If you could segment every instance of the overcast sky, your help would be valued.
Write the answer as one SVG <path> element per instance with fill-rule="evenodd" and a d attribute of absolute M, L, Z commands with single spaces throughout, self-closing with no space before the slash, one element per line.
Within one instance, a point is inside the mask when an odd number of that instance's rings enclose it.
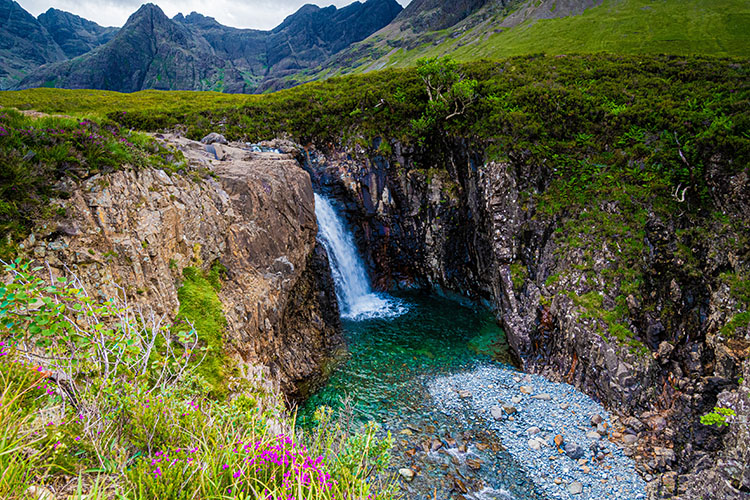
<path fill-rule="evenodd" d="M 313 3 L 322 7 L 330 5 L 341 7 L 351 3 L 355 0 L 229 0 L 213 0 L 209 2 L 197 0 L 150 0 L 161 8 L 170 18 L 181 12 L 186 15 L 194 11 L 213 18 L 225 25 L 242 28 L 270 29 L 281 23 L 285 17 L 294 12 L 304 4 Z M 105 26 L 122 26 L 130 15 L 147 0 L 16 0 L 25 9 L 35 16 L 37 16 L 51 7 L 70 12 Z M 396 0 L 404 6 L 411 0 Z"/>

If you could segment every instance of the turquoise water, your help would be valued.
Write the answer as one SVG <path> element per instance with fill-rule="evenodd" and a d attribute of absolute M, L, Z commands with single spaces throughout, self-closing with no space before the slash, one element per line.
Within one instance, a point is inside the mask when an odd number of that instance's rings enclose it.
<path fill-rule="evenodd" d="M 485 422 L 469 412 L 459 420 L 438 410 L 425 385 L 438 377 L 469 370 L 478 364 L 496 363 L 512 371 L 505 337 L 490 311 L 467 307 L 443 298 L 417 294 L 398 294 L 396 298 L 408 305 L 408 311 L 399 317 L 387 319 L 343 320 L 343 328 L 350 353 L 333 372 L 327 384 L 308 399 L 299 411 L 300 422 L 305 425 L 319 405 L 341 408 L 343 398 L 348 397 L 355 417 L 360 421 L 375 421 L 396 438 L 392 468 L 409 467 L 419 471 L 419 477 L 410 483 L 402 482 L 406 497 L 413 500 L 442 498 L 489 499 L 532 499 L 541 498 Z M 482 461 L 481 471 L 472 469 L 466 459 Z M 436 441 L 440 443 L 439 450 L 434 450 Z"/>
<path fill-rule="evenodd" d="M 350 396 L 356 416 L 363 421 L 373 420 L 388 428 L 402 420 L 400 414 L 423 411 L 424 398 L 417 395 L 427 377 L 450 373 L 472 365 L 479 360 L 496 360 L 510 364 L 505 336 L 490 312 L 484 309 L 465 307 L 445 298 L 419 294 L 401 294 L 395 296 L 408 304 L 408 311 L 395 319 L 370 319 L 359 321 L 343 320 L 343 331 L 348 344 L 349 355 L 334 372 L 325 387 L 310 397 L 301 410 L 300 416 L 306 420 L 318 406 L 325 405 L 335 408 L 340 406 L 342 397 Z"/>

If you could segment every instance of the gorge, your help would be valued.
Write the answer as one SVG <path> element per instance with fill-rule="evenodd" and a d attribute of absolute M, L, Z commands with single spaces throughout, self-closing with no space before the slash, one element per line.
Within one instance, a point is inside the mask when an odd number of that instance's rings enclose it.
<path fill-rule="evenodd" d="M 33 90 L 0 95 L 3 108 L 0 119 L 3 160 L 20 168 L 6 171 L 3 251 L 49 263 L 41 274 L 59 276 L 72 272 L 101 298 L 121 296 L 175 320 L 192 321 L 221 371 L 200 374 L 215 384 L 189 404 L 228 404 L 226 415 L 265 415 L 274 430 L 285 429 L 262 397 L 300 403 L 299 420 L 306 426 L 320 403 L 336 406 L 340 395 L 351 391 L 353 417 L 379 420 L 392 438 L 398 488 L 409 497 L 438 498 L 743 498 L 750 489 L 748 416 L 748 222 L 750 215 L 747 64 L 733 58 L 599 55 L 531 56 L 461 65 L 459 81 L 474 81 L 472 99 L 457 116 L 435 115 L 429 88 L 416 70 L 387 71 L 326 81 L 252 99 L 228 101 L 199 94 Z M 716 408 L 731 408 L 722 426 L 705 423 Z M 128 454 L 161 449 L 129 437 Z M 92 120 L 43 115 L 83 111 L 96 114 Z M 219 335 L 196 320 L 211 315 Z M 222 487 L 237 487 L 228 472 Z"/>

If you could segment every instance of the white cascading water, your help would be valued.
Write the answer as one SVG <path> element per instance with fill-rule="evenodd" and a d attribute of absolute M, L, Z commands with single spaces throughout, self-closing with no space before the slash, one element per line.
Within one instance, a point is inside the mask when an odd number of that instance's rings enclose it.
<path fill-rule="evenodd" d="M 315 209 L 318 225 L 318 237 L 328 254 L 337 297 L 342 317 L 354 320 L 397 317 L 408 310 L 403 302 L 385 294 L 373 292 L 364 266 L 357 251 L 352 235 L 327 198 L 315 193 Z"/>

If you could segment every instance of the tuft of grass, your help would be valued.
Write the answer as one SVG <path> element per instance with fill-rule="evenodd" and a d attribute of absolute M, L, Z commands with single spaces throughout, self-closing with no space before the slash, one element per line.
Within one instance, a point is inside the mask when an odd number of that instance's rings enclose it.
<path fill-rule="evenodd" d="M 205 275 L 198 267 L 185 267 L 182 272 L 184 279 L 182 286 L 178 290 L 178 297 L 180 305 L 176 320 L 178 328 L 190 324 L 195 330 L 208 353 L 198 371 L 211 385 L 215 396 L 224 396 L 226 392 L 227 371 L 231 364 L 224 351 L 224 345 L 223 334 L 227 324 L 222 305 L 217 293 L 220 288 L 219 273 L 220 267 L 212 266 L 211 271 Z"/>

